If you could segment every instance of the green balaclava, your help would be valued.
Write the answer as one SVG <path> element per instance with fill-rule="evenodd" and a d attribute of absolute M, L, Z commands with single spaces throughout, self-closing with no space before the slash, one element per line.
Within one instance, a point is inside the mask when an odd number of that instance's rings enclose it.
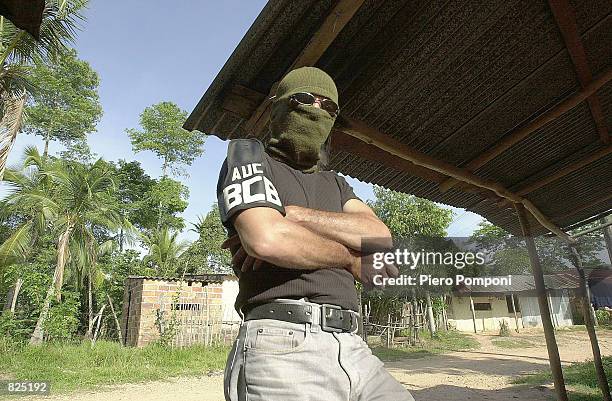
<path fill-rule="evenodd" d="M 308 105 L 301 105 L 291 106 L 290 101 L 290 95 L 300 92 L 307 92 L 329 98 L 338 104 L 338 93 L 335 84 L 330 76 L 320 69 L 313 67 L 303 67 L 290 71 L 280 82 L 271 108 L 270 123 L 270 137 L 265 148 L 272 157 L 294 168 L 306 173 L 318 172 L 319 151 L 329 135 L 335 120 L 327 111 Z"/>

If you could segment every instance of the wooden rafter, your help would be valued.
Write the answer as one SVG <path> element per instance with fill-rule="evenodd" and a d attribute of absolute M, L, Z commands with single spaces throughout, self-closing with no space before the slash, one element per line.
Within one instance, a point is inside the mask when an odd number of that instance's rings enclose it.
<path fill-rule="evenodd" d="M 495 158 L 514 145 L 523 140 L 535 131 L 550 122 L 572 109 L 591 96 L 600 88 L 612 79 L 612 69 L 609 69 L 600 75 L 581 90 L 558 104 L 554 107 L 539 116 L 526 125 L 520 128 L 503 138 L 491 148 L 478 156 L 466 164 L 464 168 L 470 171 L 476 170 Z M 440 185 L 440 191 L 445 192 L 456 184 L 458 180 L 452 179 L 448 179 Z"/>
<path fill-rule="evenodd" d="M 564 41 L 566 47 L 575 69 L 580 84 L 584 89 L 592 80 L 592 74 L 578 29 L 576 22 L 575 13 L 572 7 L 567 0 L 547 0 Z M 586 100 L 588 104 L 602 142 L 607 145 L 611 142 L 599 99 L 596 93 L 590 96 Z"/>
<path fill-rule="evenodd" d="M 546 216 L 531 202 L 508 190 L 498 183 L 483 179 L 464 169 L 457 167 L 424 154 L 362 122 L 345 116 L 339 116 L 336 129 L 381 149 L 388 153 L 409 161 L 416 165 L 444 174 L 453 178 L 493 192 L 500 197 L 522 205 L 531 212 L 541 225 L 557 235 L 570 244 L 573 240 Z"/>
<path fill-rule="evenodd" d="M 318 61 L 340 32 L 362 5 L 365 0 L 339 0 L 336 5 L 325 19 L 323 23 L 285 73 L 285 74 L 294 69 L 305 66 L 312 66 Z M 271 102 L 270 97 L 275 94 L 278 82 L 272 85 L 269 96 L 259 105 L 249 118 L 246 125 L 249 135 L 257 137 L 262 131 L 268 123 Z"/>

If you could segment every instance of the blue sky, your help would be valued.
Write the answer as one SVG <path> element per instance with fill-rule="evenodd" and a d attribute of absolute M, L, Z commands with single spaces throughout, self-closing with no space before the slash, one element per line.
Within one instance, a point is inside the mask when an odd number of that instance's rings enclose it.
<path fill-rule="evenodd" d="M 97 128 L 97 132 L 90 135 L 88 141 L 93 152 L 107 160 L 138 160 L 149 175 L 159 177 L 162 163 L 150 152 L 133 153 L 125 128 L 138 128 L 139 115 L 144 108 L 161 101 L 172 101 L 190 113 L 265 4 L 264 0 L 184 1 L 117 1 L 91 0 L 89 8 L 85 13 L 87 18 L 75 44 L 80 58 L 88 61 L 101 77 L 99 92 L 104 114 Z M 195 222 L 198 215 L 205 214 L 216 199 L 215 189 L 219 170 L 226 153 L 227 143 L 210 135 L 206 141 L 204 154 L 187 169 L 189 178 L 179 177 L 190 189 L 189 205 L 183 215 L 187 222 Z M 448 233 L 452 236 L 468 236 L 483 218 L 470 212 L 454 208 L 455 217 Z M 35 137 L 21 134 L 17 139 L 9 158 L 9 165 L 19 161 L 25 146 L 34 144 L 42 149 L 42 141 Z M 373 195 L 371 185 L 346 177 L 362 200 L 371 199 Z M 62 148 L 53 142 L 49 149 L 53 154 Z M 183 238 L 195 240 L 195 233 L 184 233 Z"/>

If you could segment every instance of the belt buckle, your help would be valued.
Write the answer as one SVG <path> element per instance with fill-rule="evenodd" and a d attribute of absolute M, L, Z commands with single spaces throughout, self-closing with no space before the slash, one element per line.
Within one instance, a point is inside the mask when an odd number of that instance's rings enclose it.
<path fill-rule="evenodd" d="M 330 332 L 335 332 L 340 333 L 344 331 L 343 329 L 339 328 L 331 327 L 327 325 L 327 310 L 330 309 L 334 309 L 339 310 L 343 309 L 339 306 L 330 304 L 322 304 L 321 307 L 321 328 L 323 331 Z"/>

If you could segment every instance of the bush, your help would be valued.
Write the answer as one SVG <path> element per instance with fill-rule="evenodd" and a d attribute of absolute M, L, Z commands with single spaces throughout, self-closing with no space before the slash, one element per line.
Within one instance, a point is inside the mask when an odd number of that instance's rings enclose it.
<path fill-rule="evenodd" d="M 596 313 L 596 317 L 599 325 L 606 326 L 612 326 L 612 314 L 611 312 L 607 310 L 600 309 L 595 312 Z"/>
<path fill-rule="evenodd" d="M 502 320 L 500 323 L 500 327 L 499 336 L 504 337 L 509 337 L 510 335 L 510 331 L 509 326 L 506 320 Z"/>
<path fill-rule="evenodd" d="M 80 305 L 79 298 L 79 294 L 74 292 L 63 291 L 63 299 L 61 303 L 52 305 L 50 309 L 49 315 L 44 324 L 44 328 L 49 339 L 63 341 L 68 341 L 73 340 L 79 326 L 79 309 Z"/>
<path fill-rule="evenodd" d="M 0 314 L 0 338 L 5 338 L 11 341 L 19 341 L 24 339 L 28 336 L 30 331 L 23 320 L 18 319 L 15 314 L 8 311 L 6 311 Z"/>

